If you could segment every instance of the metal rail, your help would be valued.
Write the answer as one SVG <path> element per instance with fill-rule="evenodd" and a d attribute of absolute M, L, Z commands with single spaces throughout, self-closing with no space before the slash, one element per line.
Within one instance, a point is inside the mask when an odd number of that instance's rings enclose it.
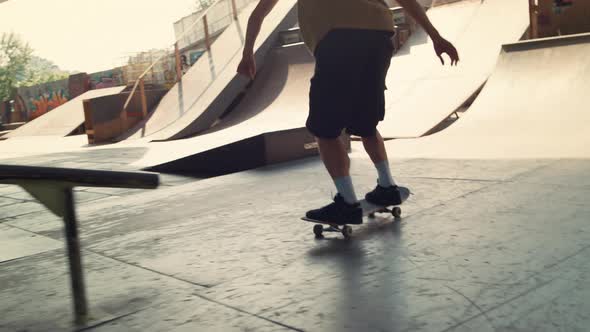
<path fill-rule="evenodd" d="M 180 52 L 178 44 L 180 40 L 187 36 L 188 32 L 195 28 L 197 24 L 203 23 L 205 35 L 205 44 L 208 51 L 210 50 L 211 44 L 207 18 L 209 11 L 221 2 L 226 0 L 215 0 L 209 7 L 202 12 L 194 22 L 178 37 L 173 45 L 174 47 L 176 67 L 176 80 L 178 83 L 182 78 L 182 68 Z M 131 91 L 124 104 L 123 109 L 123 113 L 126 113 L 130 103 L 139 88 L 141 97 L 141 108 L 142 118 L 147 117 L 147 108 L 145 92 L 145 78 L 148 73 L 153 70 L 154 66 L 165 58 L 171 56 L 168 54 L 164 54 L 157 58 L 136 80 Z M 231 0 L 233 19 L 237 20 L 237 8 L 235 0 Z M 121 118 L 125 129 L 128 129 L 127 122 L 127 116 L 123 115 Z"/>

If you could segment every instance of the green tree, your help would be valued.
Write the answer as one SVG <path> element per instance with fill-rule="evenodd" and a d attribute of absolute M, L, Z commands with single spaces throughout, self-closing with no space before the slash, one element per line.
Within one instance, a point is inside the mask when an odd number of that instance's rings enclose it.
<path fill-rule="evenodd" d="M 68 77 L 70 73 L 62 70 L 50 61 L 33 55 L 33 49 L 16 35 L 12 33 L 3 33 L 0 39 L 0 101 L 8 100 L 12 97 L 14 89 L 23 86 L 31 86 L 64 79 Z"/>
<path fill-rule="evenodd" d="M 7 100 L 11 97 L 13 90 L 18 86 L 19 82 L 24 81 L 27 75 L 26 71 L 28 62 L 30 61 L 33 52 L 29 45 L 21 40 L 18 36 L 12 33 L 3 33 L 0 39 L 0 101 Z"/>
<path fill-rule="evenodd" d="M 50 61 L 33 55 L 27 65 L 23 79 L 18 82 L 18 86 L 30 86 L 64 79 L 69 77 L 70 73 L 62 70 L 56 65 Z"/>

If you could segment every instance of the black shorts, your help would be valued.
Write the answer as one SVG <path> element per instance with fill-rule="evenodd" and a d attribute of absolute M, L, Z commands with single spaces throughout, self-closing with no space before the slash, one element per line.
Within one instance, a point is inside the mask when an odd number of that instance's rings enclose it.
<path fill-rule="evenodd" d="M 313 135 L 320 138 L 337 138 L 345 128 L 349 134 L 364 137 L 371 137 L 375 135 L 377 124 L 384 118 L 385 110 L 385 102 L 384 98 L 385 80 L 393 53 L 392 32 L 369 30 L 347 29 L 339 29 L 329 32 L 316 48 L 315 53 L 316 62 L 314 75 L 311 81 L 309 98 L 310 108 L 306 126 Z"/>

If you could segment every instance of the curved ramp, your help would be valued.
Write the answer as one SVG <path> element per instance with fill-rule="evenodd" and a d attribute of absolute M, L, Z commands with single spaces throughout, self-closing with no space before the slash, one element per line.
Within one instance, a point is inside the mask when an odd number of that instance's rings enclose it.
<path fill-rule="evenodd" d="M 529 21 L 527 0 L 468 0 L 432 8 L 427 12 L 428 16 L 444 37 L 454 43 L 460 53 L 461 60 L 457 67 L 442 66 L 433 49 L 432 42 L 422 30 L 416 32 L 392 59 L 387 81 L 386 102 L 387 110 L 385 120 L 378 126 L 382 135 L 389 138 L 400 138 L 419 137 L 426 134 L 459 108 L 482 86 L 493 70 L 501 44 L 518 41 L 528 27 Z"/>
<path fill-rule="evenodd" d="M 387 145 L 391 157 L 414 158 L 584 158 L 590 157 L 590 135 L 587 128 L 590 123 L 590 93 L 590 33 L 571 36 L 536 40 L 504 45 L 496 69 L 479 96 L 465 115 L 450 127 L 436 134 L 418 139 L 389 141 Z"/>
<path fill-rule="evenodd" d="M 108 88 L 88 91 L 62 105 L 31 121 L 6 135 L 5 138 L 10 138 L 30 136 L 59 136 L 64 137 L 69 135 L 84 122 L 83 100 L 104 96 L 117 94 L 124 90 L 124 86 L 120 87 Z"/>
<path fill-rule="evenodd" d="M 233 99 L 245 88 L 248 82 L 236 74 L 236 69 L 241 59 L 241 53 L 246 31 L 246 26 L 249 16 L 258 3 L 254 2 L 242 10 L 237 20 L 232 23 L 211 46 L 211 51 L 204 54 L 183 77 L 182 81 L 174 86 L 164 97 L 148 119 L 134 128 L 127 134 L 122 136 L 119 140 L 145 138 L 152 141 L 176 139 L 193 135 L 207 129 L 214 123 L 230 104 Z M 257 57 L 260 61 L 273 43 L 278 32 L 296 23 L 295 6 L 296 0 L 279 1 L 275 8 L 267 17 L 258 38 L 255 47 Z"/>
<path fill-rule="evenodd" d="M 171 162 L 184 158 L 196 155 L 264 134 L 300 129 L 308 136 L 305 126 L 308 110 L 308 90 L 315 63 L 312 56 L 303 44 L 272 49 L 249 90 L 237 106 L 222 122 L 205 133 L 196 137 L 168 142 L 155 142 L 150 144 L 150 148 L 146 155 L 134 164 L 143 167 L 154 166 Z"/>

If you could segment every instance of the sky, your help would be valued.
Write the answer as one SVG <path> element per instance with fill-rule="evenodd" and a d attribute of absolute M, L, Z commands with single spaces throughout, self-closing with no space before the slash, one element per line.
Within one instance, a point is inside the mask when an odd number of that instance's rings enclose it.
<path fill-rule="evenodd" d="M 197 0 L 18 0 L 0 1 L 0 34 L 4 32 L 15 32 L 35 50 L 35 55 L 48 59 L 64 70 L 91 73 L 112 68 L 123 64 L 127 56 L 146 50 L 171 46 L 175 41 L 173 23 L 195 11 Z"/>

